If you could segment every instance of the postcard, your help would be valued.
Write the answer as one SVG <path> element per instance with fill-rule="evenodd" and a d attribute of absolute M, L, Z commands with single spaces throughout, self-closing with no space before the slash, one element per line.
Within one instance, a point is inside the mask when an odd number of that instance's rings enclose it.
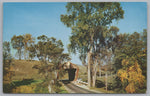
<path fill-rule="evenodd" d="M 107 93 L 112 94 L 129 94 L 146 93 L 147 89 L 147 2 L 4 2 L 3 5 L 3 93 L 30 93 L 39 94 L 68 94 L 72 93 L 74 94 L 78 93 L 93 94 L 103 94 Z"/>

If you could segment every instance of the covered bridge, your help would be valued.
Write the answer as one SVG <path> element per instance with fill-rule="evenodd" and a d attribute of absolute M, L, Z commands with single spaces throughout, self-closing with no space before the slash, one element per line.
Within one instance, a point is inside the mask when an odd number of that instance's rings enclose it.
<path fill-rule="evenodd" d="M 70 81 L 76 81 L 78 77 L 79 67 L 77 65 L 70 62 L 67 62 L 65 63 L 59 67 L 59 69 L 63 69 L 68 71 L 69 82 Z M 57 79 L 59 79 L 59 71 L 57 74 Z"/>

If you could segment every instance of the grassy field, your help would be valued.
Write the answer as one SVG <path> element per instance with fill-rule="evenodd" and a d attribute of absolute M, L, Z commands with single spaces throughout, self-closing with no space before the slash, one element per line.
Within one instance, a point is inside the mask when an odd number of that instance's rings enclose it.
<path fill-rule="evenodd" d="M 49 93 L 47 87 L 43 87 L 42 84 L 43 86 L 44 77 L 42 76 L 43 75 L 38 73 L 38 69 L 31 68 L 35 65 L 37 65 L 41 63 L 38 61 L 33 61 L 17 60 L 13 60 L 13 66 L 14 76 L 12 76 L 12 81 L 9 85 L 6 81 L 3 81 L 3 92 L 6 93 Z M 62 93 L 66 93 L 64 92 L 68 93 L 67 92 L 63 87 L 62 85 L 59 92 Z"/>

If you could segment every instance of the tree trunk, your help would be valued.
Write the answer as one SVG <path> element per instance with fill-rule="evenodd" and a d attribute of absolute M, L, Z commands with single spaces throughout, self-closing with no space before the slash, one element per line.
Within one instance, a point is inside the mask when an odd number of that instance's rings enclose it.
<path fill-rule="evenodd" d="M 111 78 L 112 76 L 112 63 L 111 65 Z"/>
<path fill-rule="evenodd" d="M 29 55 L 29 51 L 27 49 L 27 60 L 31 59 L 30 58 Z M 33 57 L 32 58 L 33 60 Z"/>
<path fill-rule="evenodd" d="M 46 60 L 47 56 L 48 55 L 44 54 L 44 63 L 47 64 Z"/>
<path fill-rule="evenodd" d="M 91 87 L 91 52 L 88 52 L 88 87 Z"/>
<path fill-rule="evenodd" d="M 106 90 L 107 92 L 108 82 L 107 80 L 108 76 L 107 71 L 106 69 L 105 78 L 105 84 Z"/>
<path fill-rule="evenodd" d="M 26 61 L 26 56 L 27 50 L 25 48 L 24 53 L 24 58 Z"/>
<path fill-rule="evenodd" d="M 91 87 L 91 78 L 92 80 L 91 75 L 91 57 L 93 49 L 93 45 L 92 47 L 93 43 L 93 38 L 94 36 L 91 32 L 91 36 L 90 40 L 91 38 L 90 45 L 90 49 L 88 53 L 88 87 Z"/>
<path fill-rule="evenodd" d="M 24 49 L 24 58 L 26 61 L 27 57 L 26 59 L 27 47 L 27 42 L 25 40 Z"/>
<path fill-rule="evenodd" d="M 60 68 L 57 72 L 57 78 L 55 79 L 59 80 L 59 72 Z"/>
<path fill-rule="evenodd" d="M 19 48 L 18 52 L 19 56 L 19 60 L 21 60 L 21 50 Z"/>
<path fill-rule="evenodd" d="M 93 77 L 92 75 L 93 79 L 92 77 L 93 84 L 92 82 L 92 87 L 95 87 L 96 82 L 96 78 L 97 68 L 96 69 L 97 65 L 97 59 L 96 57 L 94 64 L 93 73 Z"/>
<path fill-rule="evenodd" d="M 50 84 L 49 83 L 48 88 L 49 93 L 52 93 L 52 88 Z"/>
<path fill-rule="evenodd" d="M 99 63 L 99 77 L 101 77 L 101 72 L 102 74 L 101 69 L 101 65 Z"/>

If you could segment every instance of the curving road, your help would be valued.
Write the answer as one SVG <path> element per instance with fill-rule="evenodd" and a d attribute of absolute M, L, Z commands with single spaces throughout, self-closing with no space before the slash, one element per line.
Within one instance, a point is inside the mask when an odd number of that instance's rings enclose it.
<path fill-rule="evenodd" d="M 64 84 L 66 88 L 69 93 L 89 93 L 87 94 L 92 93 L 92 94 L 97 93 L 86 89 L 84 89 L 75 85 L 68 80 L 62 80 L 62 81 Z"/>

